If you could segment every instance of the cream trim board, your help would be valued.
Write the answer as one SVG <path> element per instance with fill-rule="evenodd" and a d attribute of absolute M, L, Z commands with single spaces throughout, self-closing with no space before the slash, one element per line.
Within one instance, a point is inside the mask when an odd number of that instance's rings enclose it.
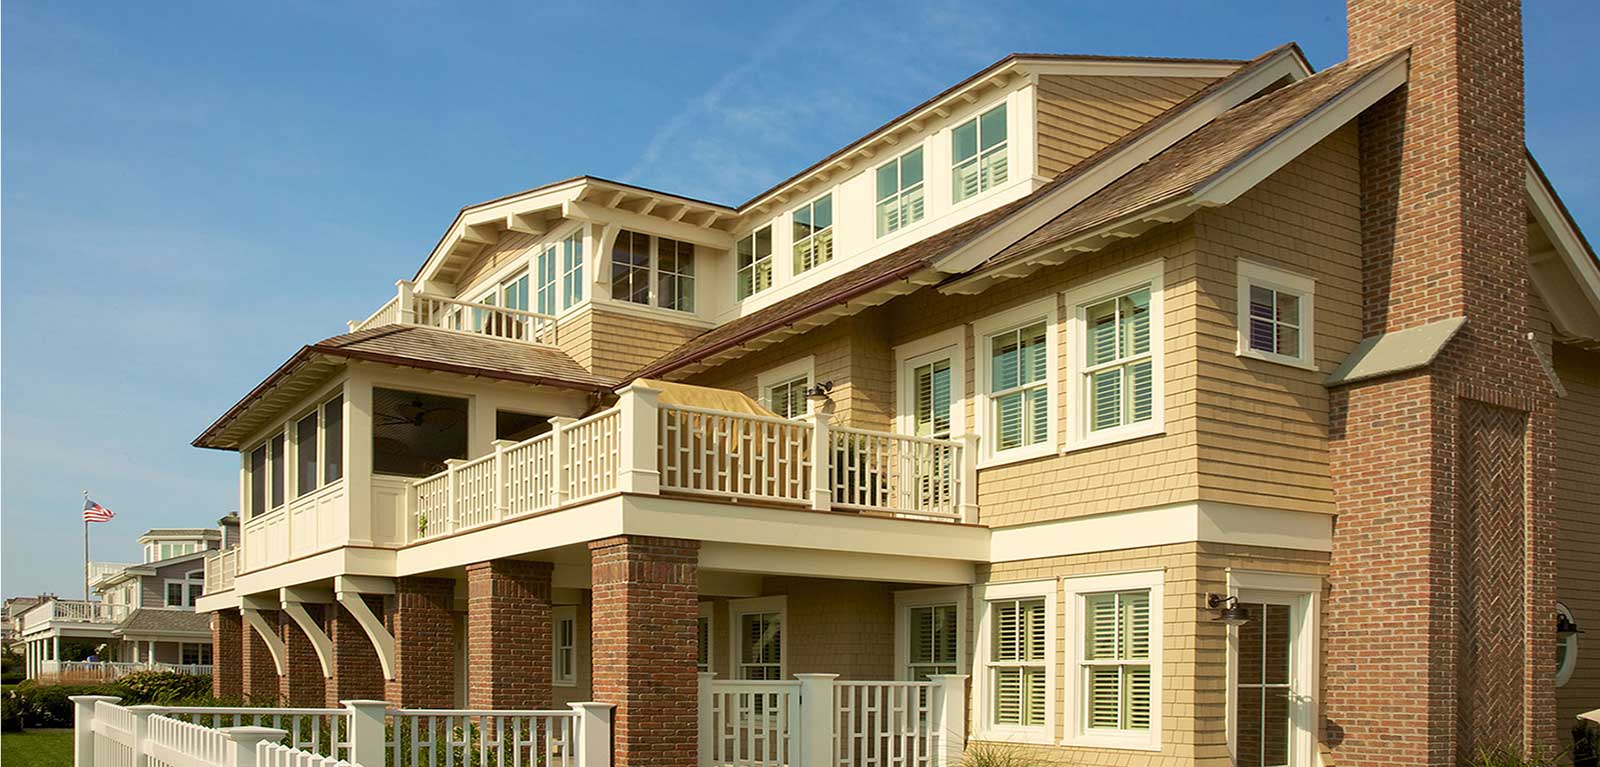
<path fill-rule="evenodd" d="M 1069 358 L 1067 368 L 1068 425 L 1066 443 L 1062 452 L 1070 452 L 1164 433 L 1165 397 L 1165 365 L 1164 260 L 1157 259 L 1072 289 L 1064 295 L 1069 314 Z M 1088 430 L 1090 389 L 1085 382 L 1088 325 L 1085 311 L 1094 304 L 1146 286 L 1150 289 L 1150 341 L 1152 372 L 1152 417 L 1146 421 L 1130 423 L 1096 432 Z"/>
<path fill-rule="evenodd" d="M 975 430 L 980 437 L 979 468 L 987 468 L 1050 455 L 1056 452 L 1060 437 L 1058 422 L 1060 392 L 1058 296 L 1053 295 L 1001 311 L 972 323 L 974 343 L 975 378 L 974 407 Z M 992 420 L 990 340 L 993 336 L 1029 325 L 1042 319 L 1046 326 L 1046 357 L 1048 364 L 1046 375 L 1047 402 L 1046 437 L 1041 443 L 996 452 L 995 447 L 997 432 Z"/>
<path fill-rule="evenodd" d="M 1067 614 L 1067 689 L 1063 745 L 1117 749 L 1156 751 L 1161 749 L 1165 617 L 1164 604 L 1165 570 L 1149 570 L 1062 578 L 1063 600 Z M 1083 599 L 1091 594 L 1146 589 L 1150 591 L 1151 630 L 1149 640 L 1151 691 L 1150 728 L 1146 731 L 1089 732 L 1086 723 L 1086 710 L 1082 698 L 1086 685 L 1081 651 L 1085 643 L 1085 617 Z"/>
<path fill-rule="evenodd" d="M 1191 542 L 1214 542 L 1324 552 L 1332 551 L 1333 515 L 1210 502 L 1177 504 L 1067 518 L 1035 524 L 995 528 L 990 531 L 989 562 L 1015 561 Z"/>
<path fill-rule="evenodd" d="M 1236 261 L 1237 285 L 1236 302 L 1236 355 L 1309 370 L 1316 370 L 1315 349 L 1315 282 L 1312 278 L 1241 258 Z M 1300 307 L 1298 320 L 1299 342 L 1296 354 L 1292 355 L 1256 350 L 1249 345 L 1250 307 L 1250 289 L 1253 285 L 1295 295 L 1299 300 Z"/>
<path fill-rule="evenodd" d="M 770 409 L 771 403 L 768 391 L 770 387 L 804 376 L 807 386 L 815 384 L 815 358 L 810 354 L 762 372 L 757 375 L 757 394 L 759 403 Z"/>
<path fill-rule="evenodd" d="M 966 667 L 969 661 L 967 649 L 968 605 L 968 593 L 964 586 L 928 589 L 904 590 L 894 592 L 895 610 L 895 679 L 904 681 L 911 680 L 909 672 L 910 608 L 952 604 L 956 607 L 957 642 L 955 666 L 959 669 Z"/>
<path fill-rule="evenodd" d="M 974 591 L 973 604 L 979 612 L 972 666 L 973 674 L 973 704 L 972 739 L 979 740 L 1044 744 L 1056 743 L 1058 684 L 1057 657 L 1058 635 L 1057 601 L 1058 583 L 1056 578 L 979 586 Z M 1001 726 L 991 724 L 993 697 L 990 690 L 992 682 L 989 665 L 993 632 L 991 602 L 1042 597 L 1045 605 L 1046 647 L 1044 662 L 1046 685 L 1044 725 L 1031 727 Z"/>
<path fill-rule="evenodd" d="M 1323 580 L 1316 576 L 1228 568 L 1228 596 L 1238 597 L 1240 601 L 1289 605 L 1292 610 L 1291 656 L 1292 686 L 1300 694 L 1292 696 L 1290 718 L 1293 727 L 1291 747 L 1293 765 L 1316 765 L 1320 700 L 1319 682 L 1321 669 L 1320 622 Z M 1238 705 L 1237 697 L 1239 641 L 1237 627 L 1228 627 L 1226 736 L 1230 755 L 1235 755 Z"/>
<path fill-rule="evenodd" d="M 951 363 L 951 437 L 955 438 L 969 432 L 965 386 L 966 355 L 966 335 L 964 326 L 956 326 L 895 347 L 896 393 L 895 429 L 902 434 L 914 434 L 915 384 L 911 374 L 917 367 L 948 356 Z"/>
<path fill-rule="evenodd" d="M 730 645 L 729 666 L 730 677 L 736 680 L 741 679 L 739 672 L 742 656 L 740 652 L 740 620 L 743 615 L 774 612 L 779 615 L 780 635 L 780 681 L 788 677 L 788 658 L 792 635 L 787 609 L 787 596 L 769 596 L 756 598 L 732 600 L 728 600 L 728 629 Z"/>

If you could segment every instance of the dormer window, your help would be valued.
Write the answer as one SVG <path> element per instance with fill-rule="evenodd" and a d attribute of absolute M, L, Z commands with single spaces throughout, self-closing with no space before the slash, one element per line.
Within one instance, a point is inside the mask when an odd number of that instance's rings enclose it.
<path fill-rule="evenodd" d="M 694 246 L 689 243 L 622 230 L 612 250 L 612 299 L 687 312 L 694 311 Z"/>
<path fill-rule="evenodd" d="M 794 274 L 801 274 L 832 259 L 834 251 L 832 237 L 832 202 L 831 193 L 822 196 L 793 212 L 794 260 Z"/>
<path fill-rule="evenodd" d="M 955 128 L 952 133 L 953 179 L 953 202 L 959 203 L 1006 182 L 1008 175 L 1007 148 L 1007 117 L 1005 104 L 1002 104 Z"/>
<path fill-rule="evenodd" d="M 570 308 L 583 301 L 583 244 L 581 232 L 574 232 L 561 242 L 562 266 L 562 310 Z"/>
<path fill-rule="evenodd" d="M 923 150 L 919 147 L 878 168 L 876 181 L 877 189 L 877 233 L 880 237 L 922 220 L 925 211 L 923 188 L 924 173 L 923 162 Z"/>
<path fill-rule="evenodd" d="M 773 249 L 772 228 L 770 225 L 761 228 L 736 243 L 737 267 L 737 299 L 742 300 L 769 288 L 773 284 L 772 261 Z"/>

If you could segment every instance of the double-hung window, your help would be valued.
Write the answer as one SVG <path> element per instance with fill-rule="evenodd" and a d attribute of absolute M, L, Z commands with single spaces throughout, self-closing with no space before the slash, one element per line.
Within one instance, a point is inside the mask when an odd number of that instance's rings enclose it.
<path fill-rule="evenodd" d="M 831 192 L 822 196 L 793 212 L 793 273 L 797 275 L 830 261 L 833 257 L 832 206 Z"/>
<path fill-rule="evenodd" d="M 961 628 L 958 623 L 958 606 L 954 603 L 914 605 L 907 609 L 908 632 L 907 663 L 907 679 L 914 681 L 925 680 L 935 674 L 954 674 L 959 672 L 958 652 Z"/>
<path fill-rule="evenodd" d="M 572 607 L 557 607 L 552 611 L 553 627 L 552 641 L 553 645 L 552 683 L 561 686 L 571 686 L 576 684 L 577 677 L 576 626 L 576 610 Z"/>
<path fill-rule="evenodd" d="M 757 385 L 761 400 L 769 410 L 784 418 L 794 418 L 808 413 L 806 392 L 814 380 L 814 357 L 807 356 L 773 369 L 757 374 Z"/>
<path fill-rule="evenodd" d="M 694 310 L 695 247 L 689 243 L 627 231 L 622 231 L 612 249 L 612 299 L 646 305 L 652 304 L 668 309 L 689 312 Z"/>
<path fill-rule="evenodd" d="M 742 300 L 767 289 L 773 284 L 773 267 L 772 260 L 773 250 L 772 227 L 768 225 L 761 228 L 736 243 L 737 277 L 736 295 L 738 299 Z"/>
<path fill-rule="evenodd" d="M 543 314 L 555 314 L 558 310 L 556 298 L 557 248 L 552 245 L 545 248 L 536 256 L 534 265 L 536 292 L 535 303 L 536 311 Z"/>
<path fill-rule="evenodd" d="M 1075 308 L 1074 407 L 1070 417 L 1078 448 L 1158 433 L 1162 430 L 1162 263 L 1158 261 L 1113 276 L 1074 291 L 1068 298 Z"/>
<path fill-rule="evenodd" d="M 583 240 L 581 232 L 575 231 L 561 242 L 562 274 L 562 310 L 569 309 L 582 301 L 584 295 L 583 256 Z"/>
<path fill-rule="evenodd" d="M 877 235 L 881 237 L 917 222 L 923 218 L 925 212 L 923 187 L 924 173 L 922 148 L 918 147 L 879 167 L 876 175 L 877 219 Z"/>
<path fill-rule="evenodd" d="M 620 232 L 612 248 L 611 296 L 615 300 L 648 305 L 650 301 L 651 239 L 648 235 L 624 230 Z"/>
<path fill-rule="evenodd" d="M 692 243 L 663 238 L 657 238 L 657 279 L 656 302 L 661 308 L 687 312 L 695 312 L 695 251 Z"/>
<path fill-rule="evenodd" d="M 952 147 L 953 169 L 952 174 L 953 202 L 959 203 L 1006 182 L 1008 175 L 1007 148 L 1007 115 L 1005 103 L 994 108 L 956 127 L 952 133 Z"/>
<path fill-rule="evenodd" d="M 735 678 L 741 680 L 780 680 L 784 678 L 784 662 L 783 633 L 785 601 L 781 596 L 730 602 L 734 648 Z"/>
<path fill-rule="evenodd" d="M 1112 747 L 1157 748 L 1159 739 L 1162 572 L 1156 571 L 1064 579 L 1068 606 L 1073 612 L 1073 645 L 1071 662 L 1074 686 L 1069 705 L 1068 743 Z"/>
<path fill-rule="evenodd" d="M 1047 323 L 1041 320 L 988 337 L 989 352 L 990 394 L 996 451 L 1003 451 L 1041 443 L 1048 439 L 1048 380 L 1050 365 L 1047 353 Z"/>
<path fill-rule="evenodd" d="M 1315 282 L 1311 278 L 1241 259 L 1237 261 L 1238 287 L 1238 355 L 1304 368 L 1314 368 L 1312 315 Z"/>
<path fill-rule="evenodd" d="M 979 590 L 978 602 L 982 607 L 979 629 L 978 669 L 979 679 L 974 685 L 975 727 L 981 738 L 1047 743 L 1054 739 L 1055 598 L 1056 582 L 1051 580 L 990 585 Z"/>

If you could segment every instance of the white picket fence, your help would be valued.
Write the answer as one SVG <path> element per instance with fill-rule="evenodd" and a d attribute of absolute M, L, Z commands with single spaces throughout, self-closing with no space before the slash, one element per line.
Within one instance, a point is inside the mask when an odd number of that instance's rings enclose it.
<path fill-rule="evenodd" d="M 699 697 L 699 767 L 951 767 L 959 762 L 965 745 L 965 675 L 939 675 L 928 681 L 838 681 L 836 674 L 797 674 L 798 681 L 717 681 L 713 674 L 701 673 Z"/>
<path fill-rule="evenodd" d="M 343 709 L 204 708 L 118 705 L 118 698 L 103 696 L 75 696 L 75 767 L 541 767 L 611 767 L 611 705 L 580 702 L 562 710 L 536 711 L 391 709 L 384 701 L 347 701 Z"/>

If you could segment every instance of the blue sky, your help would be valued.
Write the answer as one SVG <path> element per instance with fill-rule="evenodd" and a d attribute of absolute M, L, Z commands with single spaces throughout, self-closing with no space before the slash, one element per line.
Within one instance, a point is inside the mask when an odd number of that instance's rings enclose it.
<path fill-rule="evenodd" d="M 0 145 L 3 353 L 0 357 L 0 586 L 6 594 L 81 590 L 81 489 L 119 513 L 114 523 L 95 526 L 95 559 L 136 560 L 135 536 L 150 526 L 207 525 L 236 506 L 236 456 L 189 447 L 194 436 L 299 346 L 335 334 L 392 295 L 392 281 L 412 273 L 461 206 L 582 172 L 735 204 L 1011 51 L 1248 58 L 1288 40 L 1298 41 L 1319 69 L 1343 59 L 1346 42 L 1342 1 L 986 2 L 640 3 L 65 3 L 7 0 L 0 18 Z M 1600 147 L 1595 146 L 1598 3 L 1539 0 L 1526 10 L 1529 142 L 1581 224 L 1600 234 Z"/>

